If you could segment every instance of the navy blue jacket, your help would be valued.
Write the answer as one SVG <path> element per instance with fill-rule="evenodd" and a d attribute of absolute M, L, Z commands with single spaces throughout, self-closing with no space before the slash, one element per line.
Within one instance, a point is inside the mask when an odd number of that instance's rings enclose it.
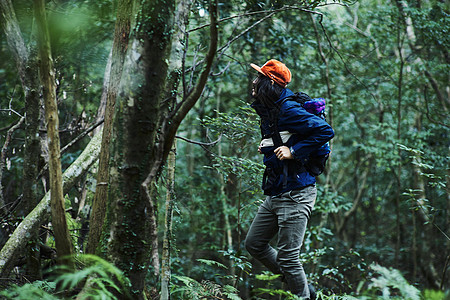
<path fill-rule="evenodd" d="M 272 183 L 263 187 L 265 195 L 277 195 L 284 192 L 301 188 L 315 184 L 316 181 L 314 176 L 307 172 L 303 165 L 308 159 L 310 155 L 315 153 L 318 149 L 334 137 L 334 131 L 328 123 L 319 117 L 307 112 L 298 102 L 285 99 L 295 94 L 286 87 L 275 104 L 280 106 L 278 117 L 278 132 L 287 131 L 292 134 L 284 144 L 285 146 L 289 147 L 295 159 L 286 160 L 280 161 L 274 153 L 276 146 L 270 146 L 262 147 L 261 150 L 264 155 L 264 163 L 268 172 Z M 261 132 L 263 137 L 271 132 L 270 110 L 256 100 L 251 106 L 252 106 L 261 118 Z M 287 164 L 288 173 L 286 175 L 284 165 Z"/>

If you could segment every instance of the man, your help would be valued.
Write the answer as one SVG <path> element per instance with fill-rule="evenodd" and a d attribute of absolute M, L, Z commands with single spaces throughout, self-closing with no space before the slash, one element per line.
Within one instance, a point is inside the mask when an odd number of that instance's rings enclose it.
<path fill-rule="evenodd" d="M 251 104 L 261 119 L 262 140 L 257 150 L 264 155 L 265 171 L 263 185 L 264 194 L 268 196 L 260 207 L 247 235 L 245 245 L 250 254 L 261 262 L 271 271 L 276 274 L 281 274 L 289 289 L 293 294 L 306 299 L 315 299 L 315 293 L 312 286 L 308 284 L 299 256 L 307 224 L 316 199 L 315 177 L 308 172 L 305 166 L 309 156 L 335 136 L 331 126 L 322 119 L 305 111 L 300 103 L 292 100 L 294 93 L 285 87 L 291 80 L 291 72 L 284 64 L 272 58 L 261 67 L 251 63 L 252 68 L 258 71 L 258 76 L 253 82 L 252 96 L 256 100 Z M 270 240 L 278 233 L 277 251 L 269 245 Z"/>

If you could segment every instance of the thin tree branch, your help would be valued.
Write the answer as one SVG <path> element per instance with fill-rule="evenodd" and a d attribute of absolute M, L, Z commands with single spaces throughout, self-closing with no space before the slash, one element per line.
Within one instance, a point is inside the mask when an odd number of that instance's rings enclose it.
<path fill-rule="evenodd" d="M 96 123 L 92 125 L 87 129 L 70 142 L 67 144 L 62 148 L 61 149 L 61 154 L 65 153 L 66 151 L 76 143 L 87 135 L 94 130 L 104 122 L 104 120 L 102 119 Z M 48 169 L 48 163 L 46 163 L 38 174 L 37 179 L 41 178 L 43 175 Z"/>
<path fill-rule="evenodd" d="M 439 101 L 442 105 L 442 107 L 446 113 L 448 110 L 447 106 L 448 98 L 446 101 L 445 97 L 441 91 L 440 92 L 439 86 L 436 80 L 432 74 L 426 69 L 424 72 L 425 75 L 428 79 Z"/>
<path fill-rule="evenodd" d="M 213 146 L 220 142 L 220 141 L 222 137 L 222 133 L 217 140 L 213 142 L 208 143 L 202 142 L 200 142 L 192 140 L 179 136 L 174 136 L 178 139 L 180 139 L 189 143 L 201 146 L 208 147 Z"/>
<path fill-rule="evenodd" d="M 380 58 L 382 57 L 379 49 L 378 43 L 374 37 L 370 34 L 363 31 L 354 25 L 347 22 L 344 23 L 358 33 L 369 39 L 374 43 L 375 49 L 376 54 L 378 59 L 382 59 Z"/>
<path fill-rule="evenodd" d="M 272 10 L 265 10 L 252 12 L 248 12 L 232 16 L 231 16 L 218 20 L 217 23 L 220 23 L 229 20 L 237 18 L 246 17 L 261 14 L 269 14 L 273 15 L 275 13 L 290 10 L 299 10 L 310 13 L 317 14 L 323 16 L 323 14 L 319 12 L 310 10 L 305 8 L 294 6 L 284 6 L 280 8 Z M 199 30 L 204 28 L 210 26 L 211 23 L 208 23 L 189 30 L 187 32 L 191 32 Z"/>
<path fill-rule="evenodd" d="M 104 119 L 101 119 L 94 124 L 92 125 L 83 132 L 70 142 L 67 144 L 62 148 L 61 149 L 61 153 L 63 153 L 68 150 L 67 149 L 71 147 L 76 143 L 87 135 L 94 130 L 104 122 Z"/>
<path fill-rule="evenodd" d="M 6 153 L 13 134 L 15 130 L 21 126 L 25 119 L 23 116 L 16 124 L 9 129 L 6 135 L 5 141 L 1 151 L 0 160 L 0 212 L 6 213 L 5 203 L 3 197 L 3 192 L 2 183 L 1 185 L 3 174 L 3 170 L 5 166 L 6 158 Z"/>
<path fill-rule="evenodd" d="M 339 51 L 333 45 L 330 38 L 327 33 L 321 20 L 320 19 L 319 23 L 331 49 L 333 49 L 343 63 L 346 70 L 350 75 L 356 79 L 356 81 L 360 83 L 369 93 L 375 101 L 379 102 L 376 95 L 370 91 L 370 88 L 363 82 L 348 68 L 347 63 L 344 59 Z"/>
<path fill-rule="evenodd" d="M 224 52 L 228 49 L 228 48 L 234 41 L 238 39 L 252 29 L 261 23 L 268 19 L 272 17 L 276 12 L 273 12 L 259 20 L 236 36 L 227 42 L 225 45 L 218 49 L 219 50 L 217 51 L 222 53 L 218 56 L 221 57 L 223 53 Z"/>
<path fill-rule="evenodd" d="M 24 117 L 13 109 L 9 108 L 10 109 L 0 109 L 0 111 L 10 112 L 11 114 L 11 112 L 15 114 L 21 118 L 22 118 Z"/>

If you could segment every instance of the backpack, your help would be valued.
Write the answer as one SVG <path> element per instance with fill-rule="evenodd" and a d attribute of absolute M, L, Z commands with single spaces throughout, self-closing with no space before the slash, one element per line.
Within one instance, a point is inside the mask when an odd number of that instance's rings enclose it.
<path fill-rule="evenodd" d="M 325 106 L 326 102 L 324 98 L 315 98 L 313 99 L 305 93 L 301 92 L 297 92 L 293 96 L 289 97 L 284 100 L 285 101 L 289 100 L 299 102 L 306 111 L 319 117 L 324 120 L 326 119 L 325 112 Z M 326 143 L 314 153 L 311 154 L 307 162 L 304 166 L 309 173 L 314 176 L 318 176 L 323 173 L 325 169 L 326 161 L 328 160 L 330 151 L 329 144 L 330 143 Z M 277 123 L 278 118 L 279 108 L 277 114 L 273 114 L 272 123 L 273 121 L 273 131 L 271 135 L 273 139 L 275 147 L 278 147 L 284 145 L 281 138 L 278 128 Z"/>

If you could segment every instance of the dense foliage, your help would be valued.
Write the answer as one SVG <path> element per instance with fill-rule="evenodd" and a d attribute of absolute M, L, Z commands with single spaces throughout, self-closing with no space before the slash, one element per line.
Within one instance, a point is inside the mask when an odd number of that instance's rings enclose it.
<path fill-rule="evenodd" d="M 449 133 L 449 12 L 443 0 L 405 1 L 364 0 L 352 3 L 328 3 L 312 1 L 233 1 L 220 2 L 219 47 L 212 73 L 200 100 L 183 122 L 178 132 L 174 195 L 174 213 L 171 239 L 172 299 L 268 299 L 287 294 L 276 278 L 250 257 L 243 247 L 246 232 L 263 197 L 260 189 L 263 167 L 257 149 L 259 138 L 258 116 L 249 108 L 251 81 L 255 75 L 248 63 L 262 64 L 271 57 L 281 60 L 291 69 L 294 78 L 288 88 L 327 99 L 327 118 L 337 134 L 332 142 L 332 153 L 326 172 L 318 178 L 318 196 L 302 251 L 306 271 L 323 299 L 389 299 L 442 299 L 449 294 L 450 258 Z M 57 75 L 61 146 L 65 145 L 95 122 L 114 28 L 115 1 L 87 1 L 57 1 L 48 3 L 53 53 Z M 93 259 L 94 264 L 64 277 L 53 277 L 22 286 L 28 280 L 23 261 L 18 264 L 17 273 L 4 281 L 0 286 L 18 283 L 2 295 L 11 299 L 22 293 L 35 293 L 44 299 L 54 299 L 61 296 L 61 286 L 74 287 L 93 273 L 99 274 L 96 284 L 103 287 L 105 294 L 112 289 L 126 289 L 126 281 L 120 271 L 105 261 Z M 0 172 L 4 203 L 0 210 L 1 222 L 0 245 L 4 244 L 24 216 L 26 209 L 21 200 L 24 130 L 23 125 L 13 132 L 12 139 L 4 150 L 5 166 Z M 25 113 L 20 83 L 6 40 L 0 32 L 0 142 L 6 143 L 8 131 Z M 78 254 L 84 252 L 89 211 L 96 182 L 94 169 L 65 196 L 72 238 Z M 197 77 L 195 65 L 204 58 L 208 39 L 208 1 L 197 0 L 192 7 L 189 22 L 189 38 L 186 44 L 186 74 L 179 93 Z M 13 1 L 26 42 L 33 34 L 32 8 L 27 1 Z M 157 187 L 159 234 L 163 235 L 167 179 L 164 173 Z M 73 162 L 87 143 L 86 138 L 65 151 L 62 157 L 63 169 Z M 48 246 L 54 247 L 51 228 L 43 226 L 40 239 Z M 158 289 L 159 279 L 150 271 L 147 279 L 148 295 Z M 47 188 L 45 174 L 39 182 L 39 198 L 44 195 Z M 43 270 L 53 264 L 53 256 L 43 256 Z M 40 167 L 44 167 L 45 159 L 43 155 Z"/>

